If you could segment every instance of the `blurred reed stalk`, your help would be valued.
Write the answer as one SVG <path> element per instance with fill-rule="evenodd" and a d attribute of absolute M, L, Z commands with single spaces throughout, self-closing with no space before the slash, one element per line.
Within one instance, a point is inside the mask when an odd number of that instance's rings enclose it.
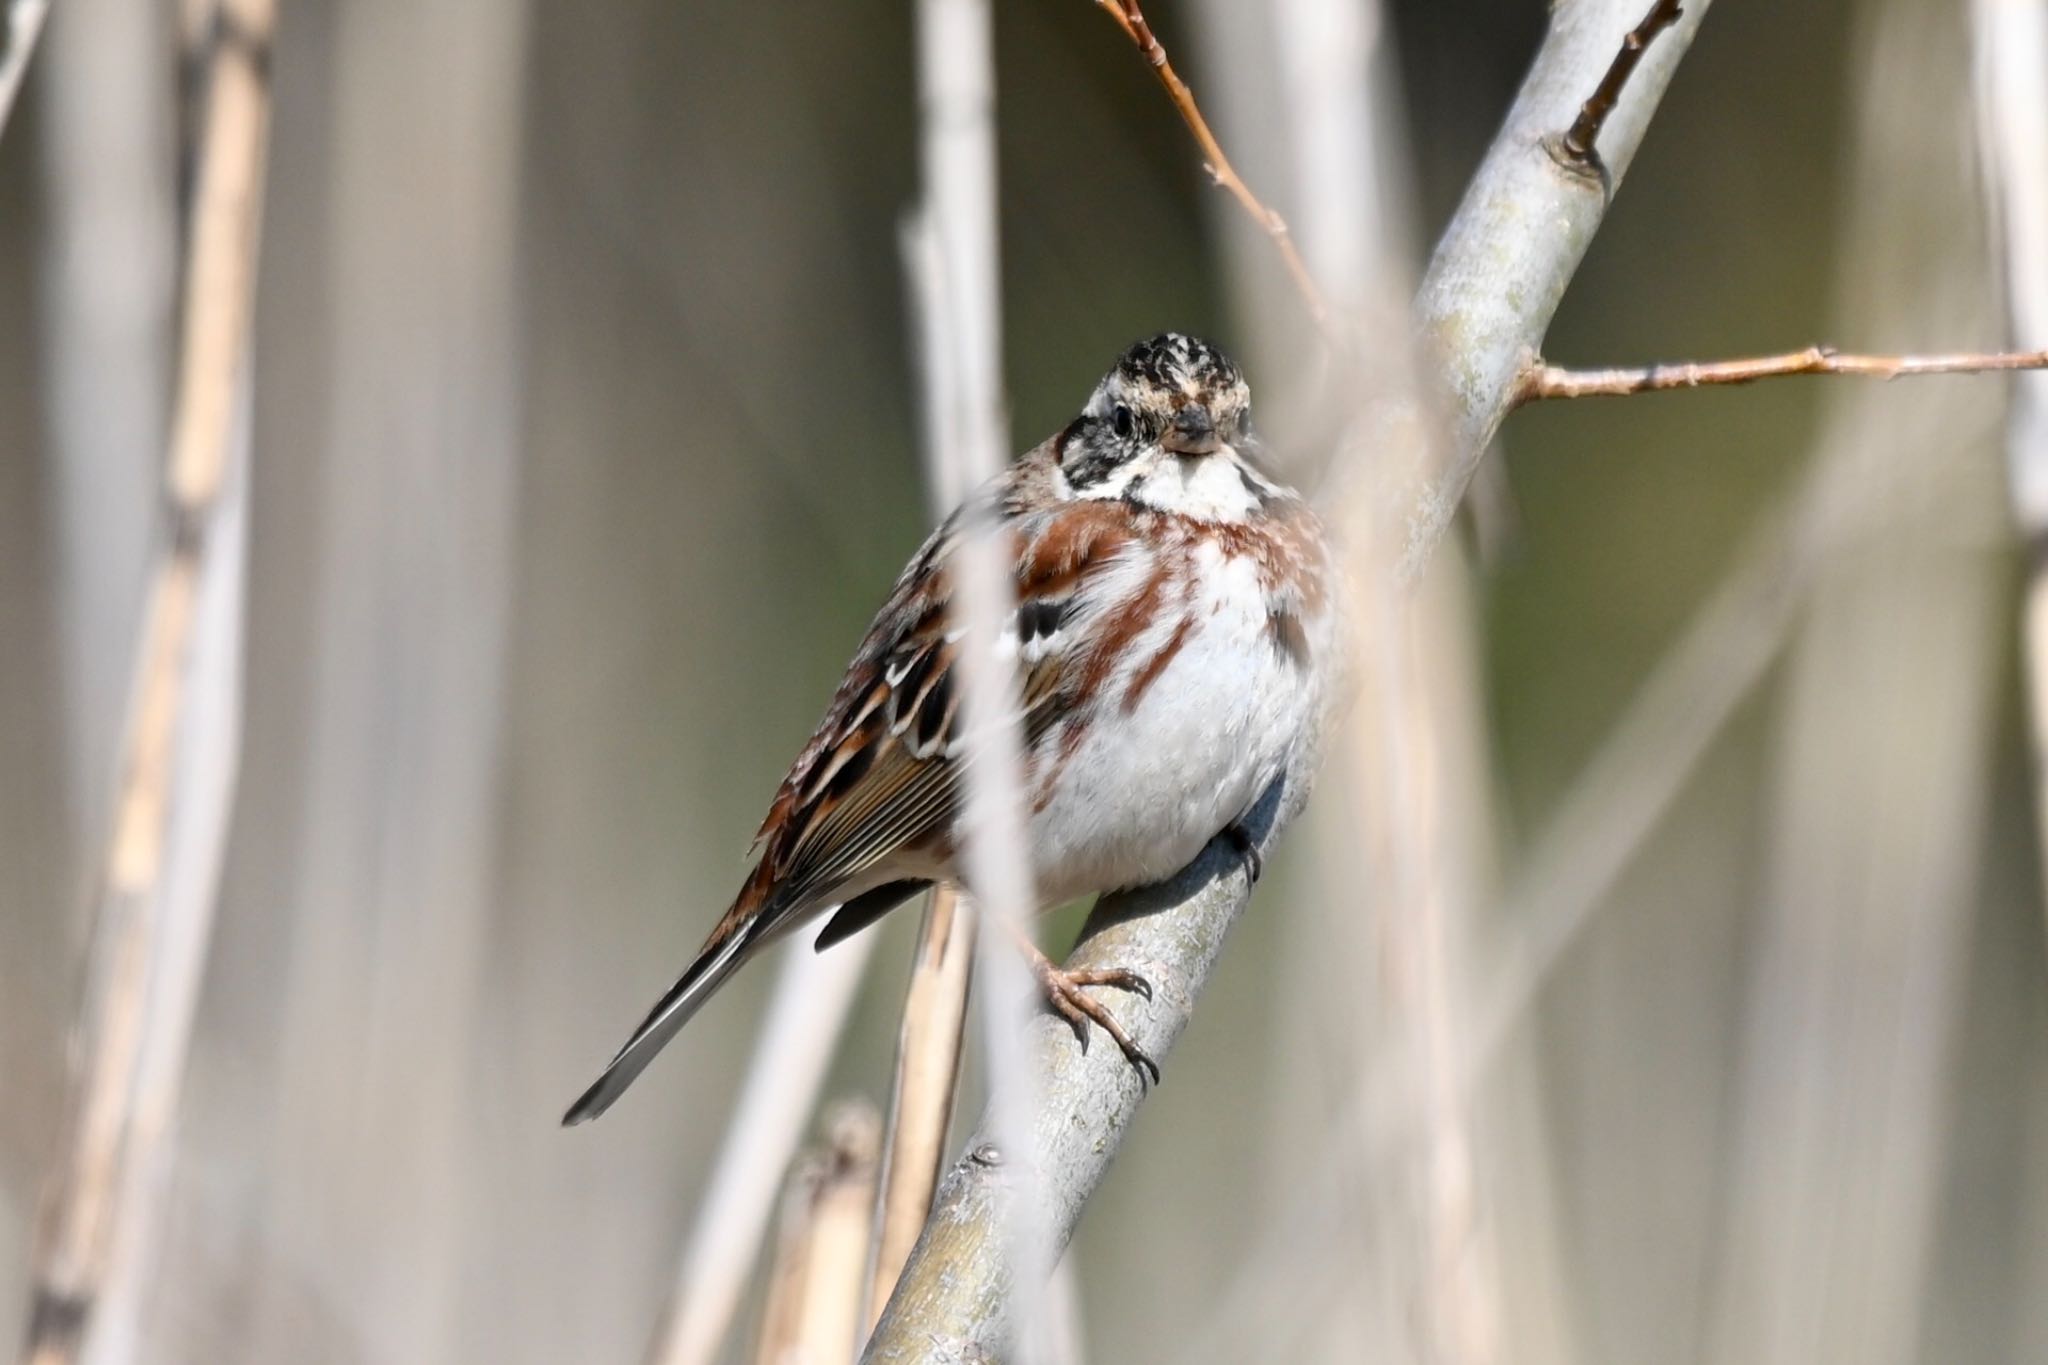
<path fill-rule="evenodd" d="M 1963 1011 L 1962 971 L 1975 919 L 2000 657 L 1999 604 L 2006 569 L 1983 385 L 1949 384 L 1917 390 L 1850 388 L 1836 394 L 1821 458 L 1853 471 L 1856 514 L 1820 565 L 1784 678 L 1741 1062 L 1733 1098 L 1724 1228 L 1704 1358 L 1755 1365 L 1846 1359 L 1876 1365 L 1920 1359 L 1952 1097 L 1953 1048 Z M 1944 0 L 1878 0 L 1860 16 L 1861 65 L 1839 289 L 1844 325 L 1883 341 L 1919 341 L 1931 332 L 1982 336 L 1992 312 L 1984 259 L 1956 244 L 1984 240 L 1966 163 L 1954 154 L 1968 133 L 1966 12 Z"/>
<path fill-rule="evenodd" d="M 2048 348 L 2048 0 L 1975 0 L 1973 8 L 1978 127 L 1992 226 L 2000 253 L 2010 345 L 2025 348 Z M 2008 482 L 2013 515 L 2027 555 L 2027 576 L 2020 624 L 2028 724 L 2033 742 L 2037 841 L 2048 883 L 2048 375 L 2016 376 L 2006 438 Z"/>
<path fill-rule="evenodd" d="M 179 285 L 179 166 L 188 168 L 201 117 L 211 2 L 172 64 L 167 17 L 156 0 L 68 0 L 52 24 L 37 92 L 46 223 L 41 261 L 41 329 L 49 367 L 43 415 L 52 445 L 50 500 L 59 556 L 52 597 L 61 636 L 69 809 L 75 828 L 98 832 L 113 797 L 124 707 L 133 684 L 134 648 L 158 524 Z M 67 927 L 84 939 L 88 907 L 82 896 Z M 183 72 L 190 106 L 179 105 L 175 78 Z"/>
<path fill-rule="evenodd" d="M 906 276 L 917 330 L 926 463 L 932 505 L 941 516 L 1008 463 L 1007 421 L 1000 383 L 994 160 L 992 40 L 985 0 L 928 0 L 918 11 L 926 206 L 903 227 Z M 789 1085 L 786 1065 L 791 1047 L 829 1048 L 839 1032 L 819 1013 L 803 1039 L 761 1040 L 749 1069 L 748 1087 L 707 1187 L 712 1192 L 678 1276 L 675 1300 L 648 1359 L 667 1365 L 697 1365 L 712 1358 L 723 1339 L 766 1218 L 774 1177 L 786 1161 L 822 1073 L 823 1052 L 806 1094 Z M 888 1206 L 877 1211 L 869 1298 L 885 1300 L 910 1238 L 924 1218 L 914 1172 L 941 1155 L 962 1026 L 954 1021 L 949 1042 L 942 1016 L 963 1011 L 970 967 L 933 941 L 939 927 L 936 900 L 921 932 L 920 974 L 907 1008 L 896 1096 L 911 1108 L 891 1113 Z M 990 749 L 968 771 L 968 858 L 978 885 L 996 888 L 993 912 L 1021 924 L 1033 909 L 1015 775 L 1022 770 L 1013 723 L 980 736 Z M 963 716 L 1012 715 L 1003 670 L 976 666 L 994 649 L 976 650 L 975 640 L 993 640 L 1011 590 L 1000 547 L 970 533 L 956 558 L 956 592 L 969 634 L 961 652 Z M 1015 1094 L 1015 1023 L 1026 1011 L 1029 986 L 1014 958 L 998 958 L 992 989 L 985 989 L 992 1082 L 999 1096 Z M 775 993 L 777 1017 L 816 993 L 802 983 L 828 969 L 792 961 Z M 772 1137 L 747 1115 L 769 1108 L 768 1091 L 780 1093 Z M 822 957 L 869 952 L 871 935 Z M 897 1158 L 898 1135 L 928 1153 Z M 965 904 L 949 908 L 946 920 L 972 922 Z M 971 953 L 983 937 L 969 931 L 955 945 Z M 918 1073 L 907 1089 L 905 1067 L 915 1055 Z M 942 1093 L 925 1083 L 947 1074 Z M 880 1314 L 878 1305 L 864 1313 L 864 1327 Z"/>
<path fill-rule="evenodd" d="M 760 1248 L 776 1195 L 813 1111 L 874 945 L 870 934 L 821 954 L 800 938 L 782 947 L 780 970 L 747 1067 L 745 1083 L 703 1187 L 705 1191 L 678 1267 L 670 1297 L 646 1353 L 650 1365 L 707 1365 L 719 1356 Z"/>
<path fill-rule="evenodd" d="M 21 1359 L 39 1365 L 77 1360 L 91 1338 L 96 1308 L 134 1292 L 116 1277 L 142 1273 L 156 1233 L 165 1145 L 174 1121 L 213 914 L 239 746 L 243 536 L 248 348 L 269 123 L 268 52 L 276 12 L 272 0 L 223 0 L 206 62 L 207 92 L 187 238 L 186 293 L 164 493 L 165 526 L 150 580 L 113 816 L 99 877 L 81 1030 L 83 1052 L 35 1250 L 30 1319 Z"/>
<path fill-rule="evenodd" d="M 1561 167 L 1542 144 L 1568 127 L 1642 14 L 1639 1 L 1589 2 L 1552 10 L 1549 31 L 1518 100 L 1439 248 L 1417 304 L 1433 363 L 1442 367 L 1451 440 L 1444 469 L 1430 467 L 1427 443 L 1413 441 L 1398 506 L 1405 508 L 1404 576 L 1416 574 L 1428 559 L 1492 433 L 1511 406 L 1521 366 L 1537 346 L 1670 77 L 1707 7 L 1702 0 L 1651 48 L 1619 96 L 1599 145 L 1610 174 L 1606 184 Z M 942 1182 L 935 1212 L 864 1360 L 918 1359 L 936 1343 L 956 1353 L 1000 1352 L 1014 1329 L 1011 1283 L 995 1228 L 1009 1199 L 1000 1174 L 974 1145 Z M 1068 966 L 1137 965 L 1154 985 L 1154 1000 L 1128 1002 L 1122 1019 L 1138 1045 L 1162 1060 L 1184 1026 L 1228 930 L 1250 897 L 1236 852 L 1214 845 L 1170 883 L 1099 902 Z M 1127 1133 L 1143 1092 L 1122 1059 L 1101 1048 L 1085 1056 L 1045 1020 L 1031 1032 L 1042 1100 L 1038 1126 L 1046 1202 L 1062 1245 Z M 1262 850 L 1303 805 L 1319 742 L 1309 743 L 1300 766 L 1269 791 L 1246 822 Z"/>
<path fill-rule="evenodd" d="M 989 518 L 963 518 L 949 564 L 950 612 L 961 639 L 954 659 L 967 752 L 962 762 L 962 880 L 974 889 L 975 914 L 1012 933 L 977 933 L 974 944 L 991 1100 L 979 1151 L 991 1165 L 1001 1164 L 1020 1196 L 991 1229 L 1026 1327 L 1007 1347 L 1019 1362 L 1043 1362 L 1048 1350 L 1038 1306 L 1058 1252 L 1037 1191 L 1045 1177 L 1033 1126 L 1039 1099 L 1022 1032 L 1035 992 L 1010 937 L 1027 937 L 1038 907 L 1027 846 L 1023 754 L 1014 672 L 999 656 L 997 641 L 1016 604 L 1012 554 L 1007 538 Z M 1002 383 L 993 12 L 987 0 L 921 0 L 916 10 L 922 204 L 904 227 L 906 263 L 916 319 L 928 481 L 939 503 L 952 507 L 1010 464 L 1007 404 Z M 862 1358 L 886 1358 L 927 1349 L 920 1333 L 914 1345 L 892 1333 L 891 1322 L 915 1322 L 922 1313 L 917 1288 L 899 1281 Z"/>
<path fill-rule="evenodd" d="M 865 1329 L 872 1332 L 928 1215 L 941 1166 L 957 1086 L 976 936 L 973 909 L 949 886 L 938 886 L 929 894 L 904 1008 L 878 1186 Z"/>
<path fill-rule="evenodd" d="M 791 1169 L 783 1197 L 777 1246 L 770 1272 L 761 1333 L 754 1355 L 755 1365 L 841 1365 L 851 1358 L 863 1326 L 863 1285 L 875 1199 L 880 1121 L 871 1104 L 859 1102 L 841 1106 L 827 1119 L 827 1139 L 822 1148 L 802 1154 Z"/>
<path fill-rule="evenodd" d="M 51 0 L 8 0 L 0 27 L 0 134 L 4 132 L 49 11 Z"/>
<path fill-rule="evenodd" d="M 1466 1097 L 1445 1083 L 1459 1071 L 1473 916 L 1492 845 L 1467 582 L 1461 556 L 1439 556 L 1415 592 L 1397 585 L 1399 487 L 1355 475 L 1341 480 L 1347 494 L 1325 510 L 1347 558 L 1351 643 L 1360 665 L 1347 676 L 1349 717 L 1310 813 L 1319 914 L 1291 918 L 1280 1053 L 1306 1075 L 1362 1078 L 1389 1047 L 1409 1053 L 1416 1085 L 1404 1098 L 1426 1117 L 1397 1164 L 1378 1161 L 1361 1140 L 1329 1160 L 1319 1151 L 1345 1087 L 1304 1086 L 1273 1116 L 1272 1179 L 1279 1190 L 1311 1186 L 1333 1207 L 1338 1237 L 1277 1243 L 1272 1261 L 1255 1268 L 1264 1288 L 1201 1344 L 1215 1356 L 1266 1352 L 1304 1359 L 1411 1358 L 1477 1363 L 1497 1358 L 1502 1313 L 1495 1246 Z M 1273 0 L 1248 14 L 1206 12 L 1212 25 L 1263 31 L 1212 34 L 1219 108 L 1246 135 L 1231 141 L 1257 165 L 1288 169 L 1290 217 L 1344 340 L 1327 364 L 1323 417 L 1302 427 L 1353 431 L 1335 457 L 1345 470 L 1401 468 L 1404 458 L 1362 441 L 1432 439 L 1426 422 L 1382 430 L 1375 414 L 1424 409 L 1402 312 L 1414 285 L 1403 155 L 1384 16 L 1372 0 Z M 1296 331 L 1297 345 L 1261 356 L 1260 372 L 1297 373 L 1317 366 L 1316 340 Z M 1267 90 L 1283 92 L 1267 119 L 1245 117 Z M 1239 275 L 1248 310 L 1257 310 L 1255 279 Z"/>

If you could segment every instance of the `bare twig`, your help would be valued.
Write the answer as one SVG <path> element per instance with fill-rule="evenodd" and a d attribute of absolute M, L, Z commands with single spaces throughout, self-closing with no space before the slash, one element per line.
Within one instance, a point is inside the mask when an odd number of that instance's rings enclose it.
<path fill-rule="evenodd" d="M 1285 220 L 1258 197 L 1238 173 L 1199 108 L 1190 87 L 1180 78 L 1144 15 L 1138 0 L 1095 0 L 1099 7 L 1112 16 L 1145 58 L 1200 148 L 1206 168 L 1216 185 L 1229 192 L 1275 244 L 1289 274 L 1315 324 L 1328 337 L 1333 335 L 1330 309 L 1293 240 Z"/>
<path fill-rule="evenodd" d="M 866 1322 L 870 1330 L 879 1318 L 924 1223 L 938 1179 L 954 1101 L 976 935 L 973 911 L 949 886 L 935 888 L 928 903 L 904 1009 L 887 1138 L 883 1151 Z"/>
<path fill-rule="evenodd" d="M 222 581 L 223 565 L 239 568 L 239 546 L 221 533 L 223 517 L 240 496 L 246 463 L 237 458 L 237 418 L 243 408 L 269 113 L 267 52 L 274 21 L 273 0 L 225 0 L 222 11 L 237 38 L 215 44 L 189 236 L 184 319 L 165 485 L 164 543 L 151 579 L 115 810 L 98 886 L 83 1024 L 84 1060 L 70 1103 L 66 1144 L 50 1180 L 34 1261 L 31 1312 L 22 1359 L 49 1365 L 78 1357 L 117 1255 L 151 1237 L 136 1179 L 153 1171 L 173 1112 L 210 928 L 238 741 L 234 702 L 239 690 L 240 587 Z"/>
<path fill-rule="evenodd" d="M 1583 104 L 1576 119 L 1559 140 L 1558 147 L 1570 162 L 1596 174 L 1605 183 L 1608 174 L 1596 148 L 1599 135 L 1648 47 L 1660 33 L 1678 22 L 1684 12 L 1679 0 L 1656 0 L 1639 24 L 1623 38 L 1621 46 L 1593 94 Z"/>
<path fill-rule="evenodd" d="M 649 1365 L 708 1365 L 722 1347 L 770 1217 L 776 1190 L 810 1117 L 874 942 L 865 935 L 826 954 L 813 953 L 806 942 L 789 944 L 747 1071 L 745 1085 L 705 1184 L 706 1193 L 679 1264 L 669 1304 L 655 1330 L 648 1354 Z"/>
<path fill-rule="evenodd" d="M 1517 386 L 1516 404 L 1545 400 L 1628 395 L 1712 386 L 1741 385 L 1772 378 L 1805 375 L 1855 376 L 1887 380 L 1914 376 L 2018 371 L 2048 369 L 2048 350 L 2010 353 L 1960 353 L 1925 355 L 1872 355 L 1844 353 L 1827 346 L 1811 346 L 1802 350 L 1773 355 L 1706 362 L 1667 363 L 1640 367 L 1584 370 L 1566 369 L 1538 361 L 1531 362 Z"/>
<path fill-rule="evenodd" d="M 4 24 L 0 27 L 0 73 L 0 135 L 3 135 L 50 7 L 50 0 L 8 0 L 4 15 Z"/>
<path fill-rule="evenodd" d="M 756 1365 L 837 1365 L 851 1357 L 861 1325 L 861 1289 L 874 1202 L 880 1122 L 871 1105 L 864 1102 L 842 1106 L 830 1117 L 825 1149 L 800 1157 L 791 1172 L 784 1198 L 781 1230 L 755 1358 Z"/>

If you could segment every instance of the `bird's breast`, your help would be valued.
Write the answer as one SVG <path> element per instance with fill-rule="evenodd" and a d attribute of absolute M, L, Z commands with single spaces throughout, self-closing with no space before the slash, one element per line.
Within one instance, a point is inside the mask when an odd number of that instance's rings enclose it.
<path fill-rule="evenodd" d="M 1041 899 L 1051 904 L 1091 893 L 1163 880 L 1187 864 L 1218 831 L 1244 813 L 1280 771 L 1318 703 L 1314 660 L 1305 656 L 1299 632 L 1276 629 L 1277 599 L 1268 562 L 1212 537 L 1149 560 L 1092 622 L 1105 649 L 1092 663 L 1093 684 L 1087 700 L 1041 739 L 1033 755 L 1034 807 L 1031 834 Z"/>

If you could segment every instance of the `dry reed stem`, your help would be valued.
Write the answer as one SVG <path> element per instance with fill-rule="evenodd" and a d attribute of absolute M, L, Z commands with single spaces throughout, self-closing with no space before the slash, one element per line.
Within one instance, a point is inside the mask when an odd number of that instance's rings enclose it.
<path fill-rule="evenodd" d="M 950 886 L 939 886 L 930 893 L 905 1003 L 890 1110 L 890 1126 L 883 1149 L 865 1328 L 873 1330 L 927 1217 L 941 1167 L 959 1071 L 976 934 L 973 910 Z"/>
<path fill-rule="evenodd" d="M 1996 554 L 1997 467 L 1983 434 L 1995 395 L 1948 385 L 1927 395 L 1861 388 L 1838 399 L 1828 439 L 1855 478 L 1870 519 L 1817 573 L 1781 677 L 1765 794 L 1756 907 L 1748 926 L 1741 1042 L 1726 1109 L 1731 1118 L 1700 1361 L 1762 1365 L 1824 1360 L 1905 1361 L 1927 1352 L 1928 1280 L 1945 1244 L 1959 1036 L 1985 837 L 2002 670 L 2006 566 Z M 1962 334 L 1989 326 L 1994 305 L 1984 255 L 1957 244 L 1984 240 L 1969 164 L 1955 152 L 1968 138 L 1966 11 L 1947 0 L 1907 0 L 1868 8 L 1861 23 L 1836 294 L 1844 323 L 1893 337 L 1931 326 Z"/>
<path fill-rule="evenodd" d="M 799 1157 L 790 1174 L 783 1202 L 782 1225 L 754 1360 L 757 1365 L 843 1365 L 855 1350 L 862 1323 L 862 1292 L 875 1196 L 880 1120 L 870 1104 L 860 1102 L 843 1105 L 828 1119 L 828 1138 L 823 1149 Z"/>
<path fill-rule="evenodd" d="M 1916 376 L 2019 371 L 2048 369 L 2048 350 L 2002 353 L 1959 353 L 1924 355 L 1876 355 L 1844 353 L 1828 346 L 1812 346 L 1788 353 L 1708 362 L 1685 362 L 1623 368 L 1578 370 L 1532 361 L 1518 384 L 1515 403 L 1603 396 L 1621 396 L 1714 386 L 1742 385 L 1772 378 L 1808 375 L 1864 377 L 1885 380 Z"/>
<path fill-rule="evenodd" d="M 921 205 L 906 235 L 909 272 L 919 323 L 928 481 L 941 503 L 951 506 L 1002 472 L 1012 456 L 1002 372 L 996 161 L 994 27 L 991 0 L 920 0 L 916 8 Z M 1008 543 L 990 519 L 968 518 L 949 561 L 949 620 L 961 637 L 956 662 L 964 743 L 959 873 L 988 924 L 1024 932 L 1038 906 L 1027 842 L 1023 749 L 1015 673 L 997 651 L 1003 624 L 1016 608 L 1016 592 Z M 995 933 L 977 935 L 976 958 L 990 1095 L 990 1128 L 1017 1160 L 1020 1181 L 1036 1188 L 1030 1128 L 1040 1103 L 1022 1029 L 1036 995 L 1023 963 Z M 1035 1307 L 1054 1258 L 1039 1199 L 1025 1198 L 1003 1216 L 995 1230 L 1001 1256 L 1019 1268 L 1020 1320 L 1037 1325 Z M 1012 1357 L 1030 1363 L 1041 1354 L 1029 1330 Z"/>
<path fill-rule="evenodd" d="M 60 1153 L 48 1185 L 34 1258 L 31 1311 L 21 1359 L 43 1365 L 77 1359 L 119 1245 L 149 1235 L 133 1202 L 123 1204 L 124 1172 L 153 1165 L 137 1147 L 164 1140 L 164 1123 L 144 1124 L 137 1104 L 149 1089 L 164 1104 L 166 1081 L 144 1077 L 147 1044 L 163 1034 L 189 1037 L 189 1020 L 167 1017 L 196 998 L 196 980 L 170 980 L 173 971 L 197 976 L 212 908 L 210 893 L 177 907 L 197 923 L 172 923 L 166 881 L 172 838 L 220 827 L 218 820 L 174 808 L 182 771 L 206 759 L 179 747 L 187 719 L 201 703 L 194 690 L 196 601 L 221 549 L 216 534 L 246 368 L 269 113 L 268 50 L 275 17 L 274 0 L 225 0 L 209 57 L 209 90 L 188 239 L 185 309 L 165 484 L 166 518 L 161 555 L 152 573 L 113 819 L 98 890 L 81 1031 L 84 1049 Z M 183 1052 L 158 1064 L 183 1072 Z M 219 671 L 220 685 L 233 686 L 234 667 Z M 225 781 L 215 795 L 225 804 L 233 785 Z"/>
<path fill-rule="evenodd" d="M 746 1071 L 746 1081 L 704 1185 L 705 1192 L 678 1265 L 670 1296 L 653 1333 L 646 1358 L 651 1365 L 707 1365 L 719 1356 L 770 1221 L 776 1193 L 811 1115 L 873 947 L 873 936 L 865 936 L 818 955 L 804 942 L 788 944 Z"/>
<path fill-rule="evenodd" d="M 8 0 L 4 16 L 4 42 L 0 42 L 0 136 L 4 133 L 50 8 L 50 0 Z"/>

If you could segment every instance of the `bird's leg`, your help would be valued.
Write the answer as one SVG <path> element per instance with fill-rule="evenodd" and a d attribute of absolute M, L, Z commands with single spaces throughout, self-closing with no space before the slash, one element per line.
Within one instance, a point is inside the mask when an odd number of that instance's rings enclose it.
<path fill-rule="evenodd" d="M 1008 925 L 1050 1008 L 1069 1023 L 1085 1053 L 1088 1042 L 1088 1024 L 1091 1020 L 1114 1040 L 1127 1060 L 1155 1085 L 1161 1077 L 1158 1065 L 1139 1047 L 1105 1007 L 1082 990 L 1088 986 L 1108 986 L 1133 992 L 1150 1001 L 1153 992 L 1148 981 L 1137 972 L 1122 968 L 1067 970 L 1049 959 L 1021 929 Z"/>
<path fill-rule="evenodd" d="M 1255 886 L 1263 875 L 1263 856 L 1254 837 L 1241 823 L 1233 822 L 1222 831 L 1223 836 L 1229 841 L 1243 859 L 1249 882 Z"/>

